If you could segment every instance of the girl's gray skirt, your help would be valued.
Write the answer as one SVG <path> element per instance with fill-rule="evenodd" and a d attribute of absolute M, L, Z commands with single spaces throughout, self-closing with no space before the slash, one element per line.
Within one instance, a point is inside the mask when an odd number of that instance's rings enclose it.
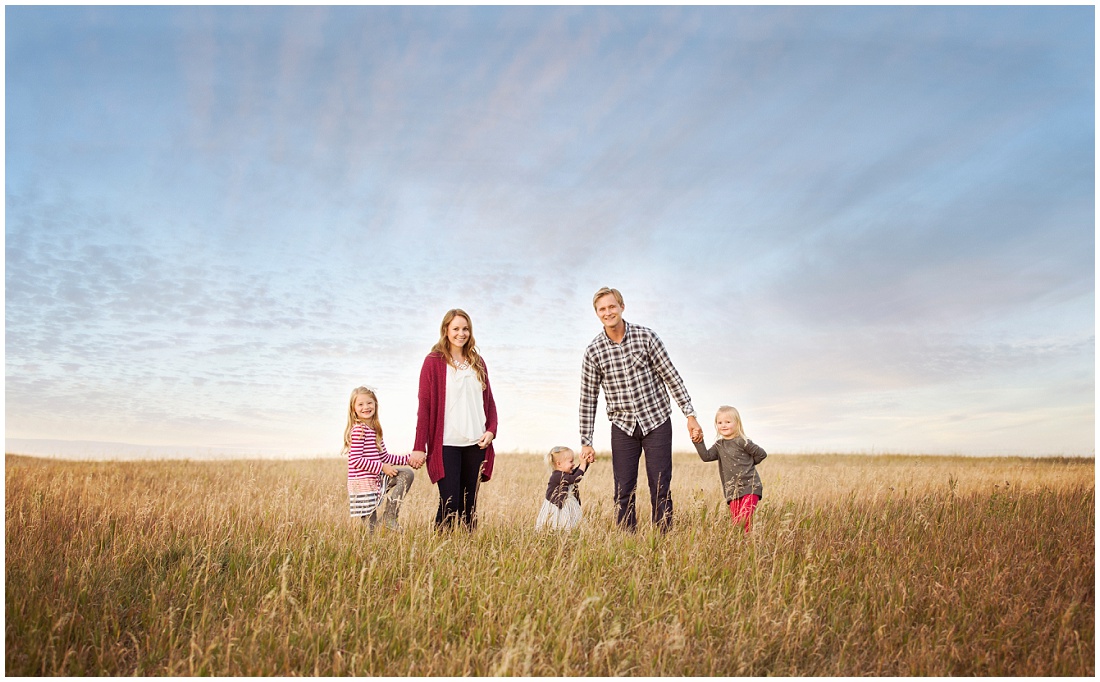
<path fill-rule="evenodd" d="M 349 497 L 350 513 L 351 517 L 365 517 L 370 515 L 378 508 L 382 495 L 380 491 L 375 492 L 357 493 L 349 493 Z"/>

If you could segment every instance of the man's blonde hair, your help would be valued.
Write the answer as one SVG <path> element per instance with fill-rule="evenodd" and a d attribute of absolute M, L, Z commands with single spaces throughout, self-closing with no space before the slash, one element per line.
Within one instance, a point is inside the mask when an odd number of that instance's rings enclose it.
<path fill-rule="evenodd" d="M 596 302 L 602 297 L 609 294 L 613 295 L 620 307 L 624 307 L 624 302 L 621 293 L 616 289 L 607 287 L 603 287 L 595 293 L 592 300 L 593 306 L 596 309 Z"/>

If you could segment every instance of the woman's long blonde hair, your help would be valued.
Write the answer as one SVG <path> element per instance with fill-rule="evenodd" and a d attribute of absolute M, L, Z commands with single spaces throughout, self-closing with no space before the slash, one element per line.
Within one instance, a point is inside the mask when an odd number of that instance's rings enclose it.
<path fill-rule="evenodd" d="M 450 343 L 447 332 L 449 326 L 455 317 L 461 317 L 465 319 L 470 329 L 469 337 L 463 348 L 463 355 L 465 359 L 475 371 L 476 375 L 481 386 L 484 390 L 486 383 L 485 370 L 483 361 L 479 354 L 474 337 L 472 320 L 466 312 L 460 309 L 450 309 L 444 316 L 441 324 L 439 341 L 432 347 L 431 352 L 437 352 L 443 355 L 448 365 L 455 367 L 450 350 Z"/>
<path fill-rule="evenodd" d="M 715 418 L 716 425 L 717 423 L 718 416 L 724 413 L 732 415 L 735 426 L 735 433 L 733 434 L 733 438 L 741 437 L 747 439 L 744 430 L 740 415 L 737 409 L 731 406 L 725 405 L 718 408 Z M 718 437 L 723 438 L 719 432 Z"/>
<path fill-rule="evenodd" d="M 358 423 L 363 423 L 375 431 L 376 447 L 380 450 L 382 446 L 382 429 L 379 419 L 379 408 L 377 396 L 373 390 L 361 385 L 353 390 L 349 399 L 348 420 L 344 435 L 344 447 L 343 452 L 347 453 L 350 449 L 352 428 Z M 360 420 L 355 412 L 355 402 L 358 395 L 366 395 L 373 399 L 376 406 L 374 414 L 369 420 Z"/>

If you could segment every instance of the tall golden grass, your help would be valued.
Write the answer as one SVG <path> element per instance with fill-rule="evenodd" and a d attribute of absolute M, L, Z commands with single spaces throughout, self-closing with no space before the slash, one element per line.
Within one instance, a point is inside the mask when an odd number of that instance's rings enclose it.
<path fill-rule="evenodd" d="M 347 517 L 344 464 L 338 460 L 203 462 L 68 462 L 6 457 L 6 673 L 13 675 L 999 675 L 1094 675 L 1094 464 L 1092 459 L 988 459 L 822 455 L 769 457 L 760 468 L 766 489 L 751 537 L 734 530 L 720 499 L 717 467 L 685 454 L 675 457 L 675 529 L 661 536 L 645 521 L 635 535 L 612 528 L 610 467 L 603 456 L 583 483 L 586 523 L 571 535 L 537 534 L 532 528 L 548 474 L 537 457 L 503 454 L 493 481 L 481 486 L 479 530 L 438 534 L 430 528 L 438 496 L 421 469 L 402 515 L 405 533 L 370 533 Z M 643 474 L 638 516 L 649 519 Z"/>

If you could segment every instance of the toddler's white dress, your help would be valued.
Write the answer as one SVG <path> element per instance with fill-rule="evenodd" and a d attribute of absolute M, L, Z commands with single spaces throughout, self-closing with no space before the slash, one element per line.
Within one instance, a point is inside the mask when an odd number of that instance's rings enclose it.
<path fill-rule="evenodd" d="M 578 466 L 573 468 L 570 472 L 553 471 L 549 480 L 544 501 L 535 522 L 536 531 L 545 528 L 555 530 L 571 530 L 581 521 L 582 515 L 578 485 L 586 471 Z"/>
<path fill-rule="evenodd" d="M 570 530 L 579 524 L 582 517 L 582 509 L 575 493 L 576 483 L 567 487 L 567 495 L 560 508 L 548 499 L 543 502 L 535 523 L 536 530 L 541 530 L 545 528 L 555 530 Z"/>

